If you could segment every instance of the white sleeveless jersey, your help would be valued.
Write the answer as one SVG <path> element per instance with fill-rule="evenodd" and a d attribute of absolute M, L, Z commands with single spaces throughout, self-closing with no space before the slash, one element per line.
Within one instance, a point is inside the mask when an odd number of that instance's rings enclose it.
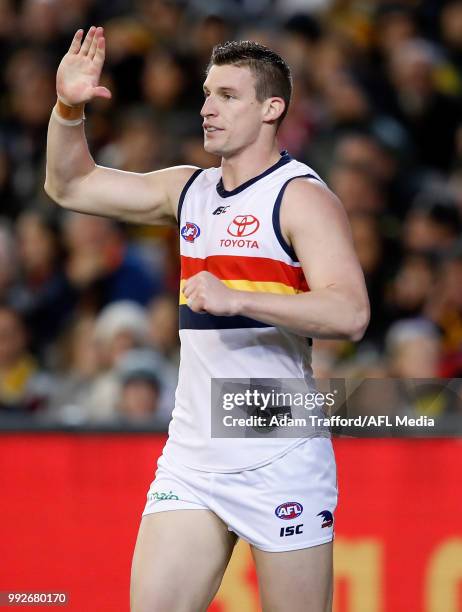
<path fill-rule="evenodd" d="M 303 442 L 304 438 L 211 438 L 211 409 L 211 392 L 211 378 L 274 378 L 311 379 L 311 340 L 281 329 L 243 316 L 225 317 L 196 313 L 189 308 L 181 290 L 185 280 L 203 270 L 209 271 L 231 288 L 254 292 L 267 292 L 290 295 L 309 290 L 300 264 L 294 252 L 285 241 L 281 233 L 279 218 L 280 205 L 287 184 L 294 178 L 303 177 L 322 180 L 310 167 L 291 158 L 287 152 L 283 152 L 279 161 L 263 173 L 231 191 L 225 191 L 221 177 L 221 168 L 197 170 L 184 187 L 178 206 L 178 222 L 180 230 L 181 274 L 179 315 L 181 347 L 179 377 L 174 410 L 164 454 L 170 462 L 183 464 L 196 469 L 219 472 L 234 472 L 257 467 L 270 462 Z"/>

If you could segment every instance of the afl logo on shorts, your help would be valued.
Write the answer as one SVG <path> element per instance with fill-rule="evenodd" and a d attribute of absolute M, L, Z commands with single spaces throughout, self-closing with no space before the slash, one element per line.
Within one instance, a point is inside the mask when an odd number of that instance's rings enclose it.
<path fill-rule="evenodd" d="M 198 238 L 201 232 L 199 226 L 194 223 L 190 222 L 186 222 L 186 223 L 181 229 L 181 235 L 185 241 L 190 242 L 188 243 L 193 243 L 196 238 Z"/>
<path fill-rule="evenodd" d="M 303 505 L 297 502 L 285 502 L 277 507 L 275 510 L 275 513 L 278 518 L 285 520 L 289 520 L 294 519 L 301 515 L 303 511 Z"/>
<path fill-rule="evenodd" d="M 228 233 L 235 237 L 242 237 L 249 236 L 255 233 L 258 229 L 260 225 L 259 220 L 255 216 L 251 215 L 237 215 L 229 225 L 227 229 Z"/>

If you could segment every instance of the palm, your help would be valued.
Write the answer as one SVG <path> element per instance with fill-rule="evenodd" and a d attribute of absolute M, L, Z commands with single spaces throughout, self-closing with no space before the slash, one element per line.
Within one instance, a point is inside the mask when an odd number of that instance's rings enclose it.
<path fill-rule="evenodd" d="M 60 63 L 57 74 L 57 92 L 59 97 L 70 105 L 75 105 L 89 101 L 93 98 L 100 96 L 109 98 L 111 94 L 105 87 L 100 87 L 99 82 L 104 60 L 104 37 L 102 28 L 91 28 L 81 45 L 82 32 L 80 29 L 75 35 L 69 50 Z"/>

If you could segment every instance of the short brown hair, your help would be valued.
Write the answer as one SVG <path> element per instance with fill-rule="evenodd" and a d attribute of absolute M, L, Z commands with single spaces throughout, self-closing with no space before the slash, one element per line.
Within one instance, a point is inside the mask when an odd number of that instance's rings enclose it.
<path fill-rule="evenodd" d="M 278 127 L 287 113 L 292 93 L 292 78 L 290 68 L 280 55 L 263 45 L 252 41 L 231 41 L 214 47 L 209 64 L 207 68 L 207 74 L 213 65 L 223 65 L 230 64 L 249 67 L 256 79 L 255 87 L 257 100 L 261 102 L 272 96 L 281 97 L 285 103 L 285 108 L 277 122 Z"/>

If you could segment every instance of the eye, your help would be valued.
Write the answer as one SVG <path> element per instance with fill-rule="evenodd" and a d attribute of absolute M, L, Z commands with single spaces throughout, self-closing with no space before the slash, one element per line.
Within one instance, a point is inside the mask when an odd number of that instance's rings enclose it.
<path fill-rule="evenodd" d="M 229 100 L 233 98 L 233 96 L 229 94 L 225 93 L 224 92 L 223 97 L 227 100 Z"/>

